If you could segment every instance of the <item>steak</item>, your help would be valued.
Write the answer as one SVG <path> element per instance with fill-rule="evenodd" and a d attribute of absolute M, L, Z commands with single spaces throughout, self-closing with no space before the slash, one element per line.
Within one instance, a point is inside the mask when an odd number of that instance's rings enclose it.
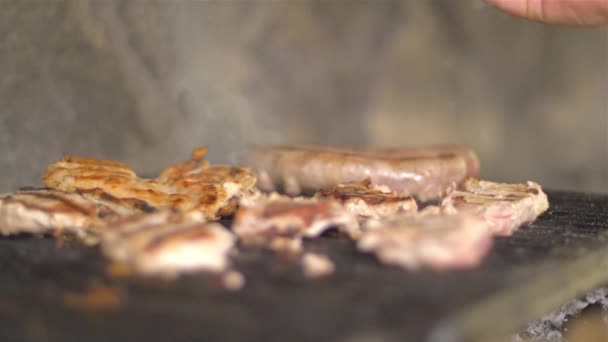
<path fill-rule="evenodd" d="M 443 197 L 454 183 L 459 184 L 468 176 L 475 175 L 479 169 L 479 163 L 475 154 L 470 150 L 461 146 L 442 145 L 416 148 L 359 148 L 304 146 L 281 146 L 259 147 L 250 150 L 247 157 L 247 162 L 259 176 L 258 186 L 261 190 L 268 191 L 282 190 L 293 197 L 303 192 L 314 192 L 341 184 L 361 180 L 369 177 L 373 185 L 385 185 L 400 195 L 407 196 L 413 195 L 424 201 Z"/>
<path fill-rule="evenodd" d="M 460 189 L 453 192 L 443 200 L 442 206 L 445 211 L 453 211 L 464 212 L 477 215 L 485 220 L 494 234 L 504 236 L 510 235 L 522 225 L 533 221 L 549 207 L 547 196 L 542 190 L 539 184 L 532 182 L 517 184 L 507 184 L 480 180 L 473 178 L 468 178 L 462 185 Z"/>
<path fill-rule="evenodd" d="M 322 190 L 316 193 L 315 197 L 321 199 L 333 199 L 342 203 L 346 209 L 359 217 L 364 219 L 385 217 L 402 212 L 417 212 L 417 204 L 413 197 L 408 197 L 399 195 L 389 189 L 386 186 L 372 185 L 370 177 L 358 182 L 344 183 L 331 188 Z"/>
<path fill-rule="evenodd" d="M 364 252 L 374 253 L 382 263 L 394 265 L 410 270 L 415 270 L 421 268 L 430 268 L 440 270 L 466 268 L 477 266 L 492 245 L 492 236 L 485 222 L 474 215 L 435 213 L 431 210 L 425 214 L 419 215 L 406 214 L 386 219 L 369 221 L 367 228 L 358 242 L 358 249 Z"/>

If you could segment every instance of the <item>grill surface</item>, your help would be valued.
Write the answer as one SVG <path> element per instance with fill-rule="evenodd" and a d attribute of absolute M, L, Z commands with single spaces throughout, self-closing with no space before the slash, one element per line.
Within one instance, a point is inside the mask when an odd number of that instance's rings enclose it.
<path fill-rule="evenodd" d="M 527 321 L 555 308 L 568 300 L 608 281 L 608 196 L 576 193 L 549 192 L 551 209 L 532 225 L 507 238 L 497 238 L 495 246 L 481 267 L 470 271 L 439 273 L 425 271 L 413 273 L 379 265 L 372 256 L 357 253 L 353 243 L 341 237 L 326 237 L 307 243 L 307 249 L 327 253 L 336 263 L 336 274 L 321 280 L 306 280 L 296 265 L 265 252 L 245 249 L 236 257 L 236 267 L 246 275 L 247 285 L 239 292 L 223 291 L 208 275 L 185 276 L 174 282 L 149 279 L 113 278 L 106 275 L 106 265 L 98 250 L 67 242 L 59 245 L 52 238 L 22 237 L 0 239 L 0 335 L 3 339 L 44 341 L 173 340 L 281 341 L 292 340 L 321 340 L 358 341 L 372 339 L 380 341 L 431 339 L 438 340 L 481 339 L 513 331 Z M 119 306 L 95 309 L 74 305 L 69 294 L 82 293 L 96 284 L 117 289 L 123 296 Z"/>

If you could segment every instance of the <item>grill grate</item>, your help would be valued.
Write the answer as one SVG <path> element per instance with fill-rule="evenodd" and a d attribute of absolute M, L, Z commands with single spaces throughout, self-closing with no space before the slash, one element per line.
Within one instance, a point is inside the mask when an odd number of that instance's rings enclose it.
<path fill-rule="evenodd" d="M 497 238 L 495 246 L 479 268 L 470 271 L 437 273 L 429 271 L 405 272 L 396 268 L 380 266 L 372 256 L 358 253 L 353 243 L 344 238 L 333 236 L 307 242 L 306 248 L 328 254 L 336 263 L 336 273 L 329 278 L 318 280 L 305 280 L 297 266 L 263 251 L 243 248 L 236 258 L 236 265 L 247 277 L 246 288 L 234 294 L 220 289 L 207 275 L 185 276 L 176 282 L 130 278 L 108 278 L 105 263 L 98 250 L 67 242 L 60 246 L 50 238 L 21 237 L 0 239 L 0 332 L 8 341 L 39 338 L 46 341 L 169 340 L 284 341 L 289 340 L 349 340 L 354 337 L 384 340 L 420 340 L 425 337 L 484 338 L 489 334 L 512 331 L 525 322 L 608 280 L 608 248 L 605 243 L 608 232 L 608 196 L 576 193 L 550 192 L 551 209 L 535 223 L 506 238 Z M 94 283 L 119 289 L 124 295 L 121 307 L 105 310 L 89 310 L 68 305 L 65 301 L 65 293 L 81 292 Z"/>

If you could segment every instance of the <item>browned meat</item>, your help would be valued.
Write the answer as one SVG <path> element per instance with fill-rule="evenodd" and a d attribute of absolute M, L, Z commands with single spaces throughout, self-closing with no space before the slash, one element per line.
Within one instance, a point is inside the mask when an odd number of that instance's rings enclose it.
<path fill-rule="evenodd" d="M 362 181 L 340 184 L 334 187 L 316 192 L 315 197 L 321 199 L 333 199 L 342 203 L 347 210 L 362 218 L 378 218 L 396 214 L 402 212 L 417 212 L 417 204 L 413 197 L 401 196 L 392 191 L 385 186 L 375 185 L 371 185 L 371 179 L 367 178 Z"/>
<path fill-rule="evenodd" d="M 114 219 L 112 218 L 126 216 L 138 213 L 146 213 L 153 212 L 157 209 L 148 205 L 145 201 L 133 198 L 117 198 L 107 193 L 100 189 L 94 189 L 90 190 L 79 190 L 75 192 L 105 209 L 102 212 L 103 218 L 107 220 Z"/>
<path fill-rule="evenodd" d="M 166 169 L 157 179 L 148 179 L 140 178 L 127 166 L 118 162 L 85 158 L 66 157 L 52 164 L 47 168 L 43 180 L 47 186 L 66 191 L 82 191 L 99 189 L 117 199 L 128 201 L 137 206 L 161 209 L 174 208 L 183 211 L 193 210 L 202 212 L 207 219 L 216 219 L 221 216 L 231 216 L 236 210 L 238 198 L 254 188 L 256 181 L 255 175 L 245 168 L 219 165 L 210 167 L 207 161 L 203 159 L 206 149 L 195 150 L 190 160 Z"/>
<path fill-rule="evenodd" d="M 234 236 L 219 223 L 211 223 L 205 222 L 203 214 L 199 212 L 192 212 L 188 214 L 179 213 L 168 210 L 163 210 L 155 213 L 133 216 L 111 223 L 102 230 L 101 248 L 104 254 L 114 261 L 127 264 L 137 273 L 148 275 L 156 275 L 173 276 L 178 274 L 199 271 L 220 272 L 225 270 L 229 265 L 228 253 L 232 249 L 235 242 Z"/>
<path fill-rule="evenodd" d="M 445 269 L 468 268 L 478 265 L 492 244 L 492 236 L 485 222 L 476 216 L 464 214 L 435 214 L 430 211 L 422 215 L 402 215 L 392 218 L 369 222 L 368 226 L 358 242 L 358 247 L 360 251 L 375 253 L 381 262 L 395 265 L 412 270 L 425 267 L 441 270 Z"/>
<path fill-rule="evenodd" d="M 542 190 L 539 184 L 532 182 L 520 184 L 506 184 L 480 180 L 473 178 L 468 178 L 462 185 L 461 189 L 453 192 L 443 200 L 442 207 L 448 211 L 453 210 L 475 214 L 485 219 L 494 234 L 507 236 L 523 224 L 533 221 L 549 207 L 547 196 Z"/>
<path fill-rule="evenodd" d="M 359 226 L 355 217 L 338 203 L 333 201 L 320 201 L 312 199 L 293 199 L 282 196 L 271 196 L 252 203 L 242 205 L 236 215 L 232 228 L 235 234 L 246 243 L 250 244 L 261 245 L 276 251 L 287 252 L 299 252 L 301 248 L 301 240 L 305 237 L 316 237 L 331 227 L 335 227 L 355 237 L 359 232 Z"/>
<path fill-rule="evenodd" d="M 36 189 L 6 194 L 0 197 L 0 233 L 4 235 L 23 233 L 50 233 L 65 232 L 81 234 L 104 221 L 144 211 L 143 209 L 131 204 L 126 204 L 121 201 L 116 201 L 111 196 L 99 191 L 94 191 L 81 193 L 77 192 L 73 193 L 49 189 Z"/>
<path fill-rule="evenodd" d="M 462 182 L 466 177 L 477 173 L 479 168 L 478 159 L 472 151 L 464 147 L 446 145 L 415 148 L 357 148 L 302 146 L 274 146 L 252 148 L 248 155 L 247 162 L 259 176 L 258 187 L 265 191 L 273 191 L 280 188 L 290 195 L 297 195 L 304 191 L 314 192 L 340 184 L 370 178 L 372 184 L 385 185 L 399 194 L 406 196 L 413 195 L 422 200 L 436 199 L 444 195 L 453 184 Z"/>

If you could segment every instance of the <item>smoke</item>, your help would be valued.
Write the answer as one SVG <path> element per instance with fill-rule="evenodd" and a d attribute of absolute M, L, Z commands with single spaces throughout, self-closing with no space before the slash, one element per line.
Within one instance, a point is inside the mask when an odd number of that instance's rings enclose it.
<path fill-rule="evenodd" d="M 238 164 L 244 149 L 251 144 L 267 144 L 280 142 L 284 139 L 277 113 L 273 113 L 260 95 L 266 90 L 259 80 L 264 78 L 259 73 L 253 60 L 249 58 L 245 32 L 234 31 L 233 22 L 242 22 L 243 15 L 238 4 L 220 6 L 216 3 L 186 3 L 175 12 L 175 18 L 171 22 L 175 23 L 172 39 L 177 58 L 174 70 L 171 88 L 175 90 L 173 96 L 181 116 L 175 131 L 178 146 L 186 148 L 194 145 L 209 146 L 209 158 L 212 162 L 219 163 Z"/>
<path fill-rule="evenodd" d="M 484 177 L 505 181 L 536 180 L 551 188 L 605 191 L 607 186 L 602 171 L 606 162 L 605 151 L 597 147 L 605 143 L 606 127 L 597 123 L 605 116 L 605 77 L 596 71 L 606 66 L 604 49 L 595 49 L 606 37 L 599 31 L 580 33 L 512 21 L 484 9 L 478 1 L 446 7 L 434 3 L 378 2 L 255 2 L 196 1 L 182 2 L 128 2 L 98 1 L 97 6 L 111 7 L 110 15 L 104 14 L 105 38 L 98 41 L 108 41 L 133 103 L 136 128 L 125 145 L 126 162 L 151 174 L 188 156 L 194 147 L 207 145 L 212 163 L 237 163 L 242 151 L 248 144 L 293 143 L 406 145 L 440 141 L 465 143 L 478 151 L 484 163 Z M 580 54 L 581 49 L 592 49 L 597 53 Z M 585 131 L 586 139 L 573 139 Z"/>
<path fill-rule="evenodd" d="M 195 146 L 205 146 L 209 147 L 208 159 L 214 163 L 240 164 L 242 154 L 247 147 L 254 144 L 272 144 L 281 142 L 283 138 L 278 121 L 272 113 L 263 111 L 260 104 L 233 90 L 221 89 L 207 89 L 204 95 L 194 95 L 202 89 L 198 79 L 194 78 L 188 80 L 193 83 L 182 85 L 179 95 L 179 105 L 181 112 L 187 116 L 177 123 L 175 136 L 178 145 L 184 148 Z"/>
<path fill-rule="evenodd" d="M 264 86 L 256 83 L 261 78 L 252 61 L 247 58 L 246 45 L 242 40 L 248 36 L 235 32 L 233 25 L 243 14 L 239 3 L 223 4 L 216 2 L 180 2 L 169 4 L 119 7 L 116 2 L 103 2 L 101 16 L 115 57 L 123 75 L 127 87 L 135 101 L 136 115 L 141 135 L 134 135 L 126 148 L 129 161 L 146 173 L 154 173 L 166 166 L 187 158 L 194 148 L 204 146 L 209 148 L 208 158 L 215 163 L 237 164 L 244 149 L 250 144 L 267 144 L 280 142 L 284 138 L 276 115 L 267 109 L 267 105 L 259 94 L 265 91 Z"/>

